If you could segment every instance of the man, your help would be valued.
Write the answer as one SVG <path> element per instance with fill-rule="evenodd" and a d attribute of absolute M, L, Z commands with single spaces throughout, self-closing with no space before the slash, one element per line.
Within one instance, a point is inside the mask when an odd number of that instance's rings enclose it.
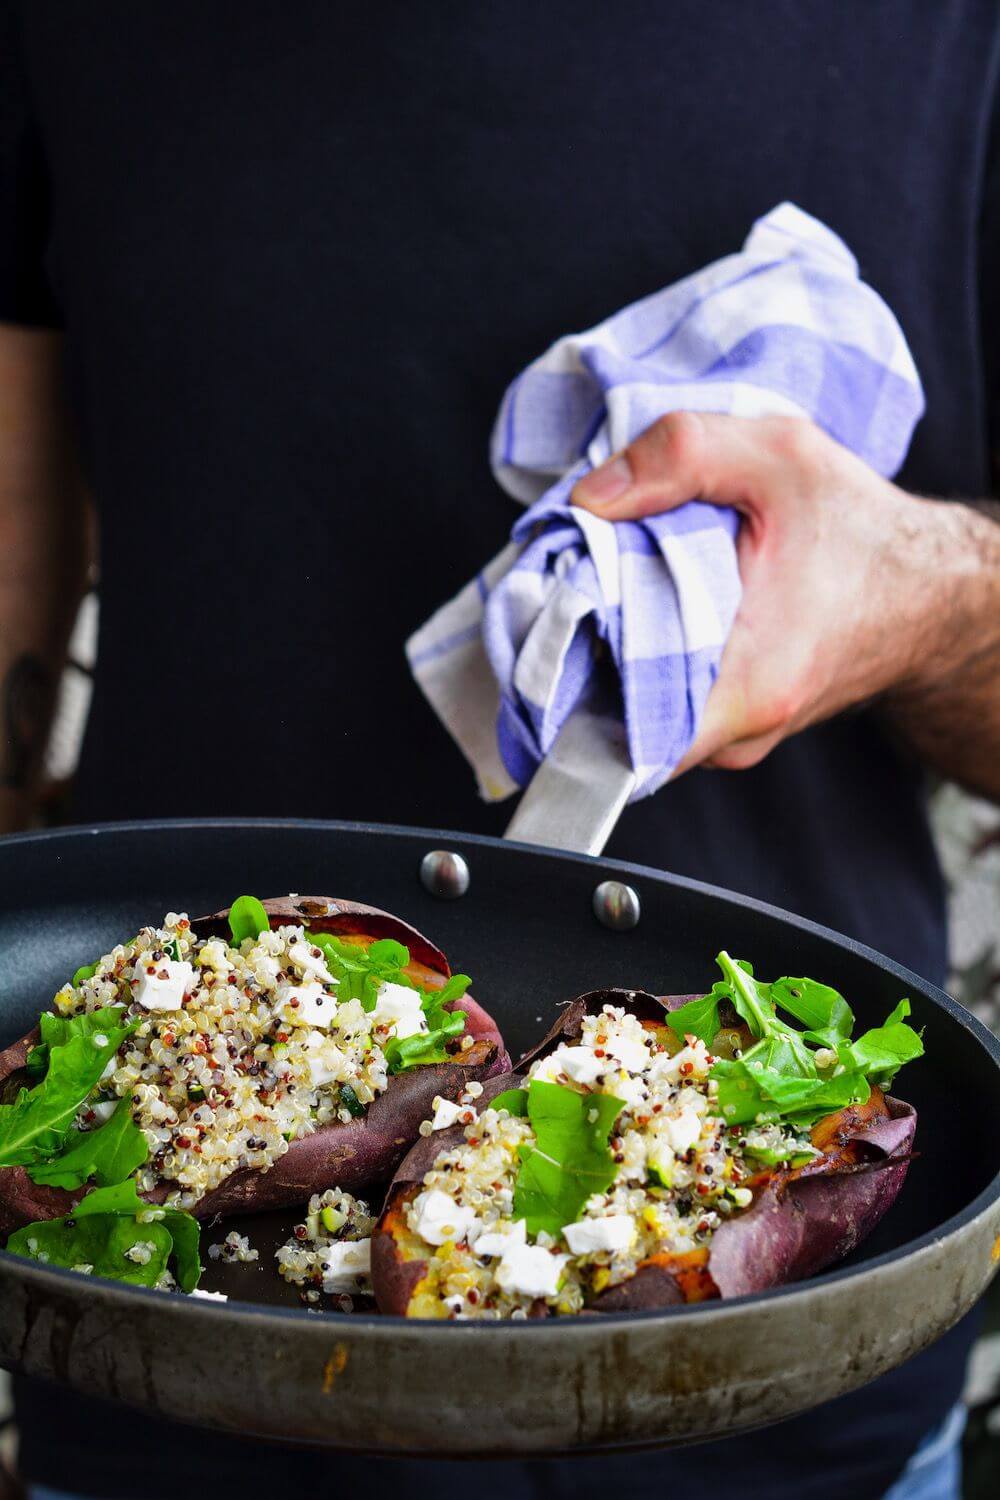
<path fill-rule="evenodd" d="M 739 246 L 755 217 L 789 198 L 840 233 L 903 324 L 929 404 L 897 488 L 805 424 L 674 415 L 579 487 L 577 501 L 618 518 L 702 496 L 743 510 L 740 557 L 746 595 L 686 775 L 624 817 L 610 851 L 770 898 L 873 944 L 938 982 L 945 976 L 944 902 L 922 804 L 926 767 L 1000 796 L 998 530 L 985 505 L 998 412 L 997 294 L 1000 289 L 1000 132 L 994 128 L 1000 31 L 992 2 L 705 5 L 381 5 L 376 15 L 319 4 L 6 3 L 1 249 L 0 666 L 13 734 L 5 775 L 7 827 L 30 815 L 33 764 L 80 580 L 82 523 L 71 432 L 101 516 L 102 635 L 93 711 L 76 791 L 77 819 L 167 814 L 310 814 L 499 831 L 509 812 L 479 805 L 468 771 L 407 676 L 402 640 L 501 544 L 514 517 L 485 472 L 488 430 L 505 383 L 549 343 Z M 660 1492 L 671 1486 L 801 1497 L 880 1496 L 957 1401 L 970 1331 L 962 1328 L 921 1359 L 827 1412 L 727 1445 L 644 1459 L 476 1470 L 478 1489 Z M 19 1397 L 25 1473 L 34 1481 L 109 1496 L 174 1494 L 194 1462 L 243 1485 L 272 1471 L 260 1451 L 128 1421 L 26 1388 Z M 282 1453 L 272 1461 L 283 1482 L 321 1489 L 373 1482 L 371 1465 Z M 456 1481 L 446 1465 L 390 1471 L 417 1494 Z M 58 1403 L 62 1443 L 54 1451 L 46 1402 Z M 136 1443 L 158 1453 L 137 1479 Z"/>

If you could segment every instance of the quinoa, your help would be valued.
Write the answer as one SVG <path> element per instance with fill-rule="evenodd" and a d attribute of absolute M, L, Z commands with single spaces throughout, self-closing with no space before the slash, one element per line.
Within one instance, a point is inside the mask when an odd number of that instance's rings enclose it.
<path fill-rule="evenodd" d="M 807 1157 L 815 1154 L 808 1139 L 781 1125 L 728 1128 L 714 1102 L 718 1087 L 709 1075 L 714 1059 L 701 1041 L 689 1035 L 682 1047 L 665 1026 L 651 1031 L 626 1010 L 606 1005 L 599 1014 L 584 1018 L 578 1049 L 562 1047 L 531 1065 L 528 1079 L 544 1079 L 581 1092 L 612 1095 L 625 1102 L 608 1141 L 617 1171 L 610 1188 L 587 1199 L 577 1224 L 611 1231 L 599 1221 L 613 1219 L 619 1247 L 572 1254 L 565 1227 L 560 1236 L 541 1232 L 528 1242 L 558 1257 L 558 1290 L 542 1299 L 556 1314 L 578 1313 L 597 1293 L 628 1280 L 648 1256 L 706 1251 L 719 1224 L 749 1206 L 753 1194 L 746 1185 L 756 1171 L 753 1150 L 795 1149 Z M 530 1121 L 490 1106 L 465 1126 L 463 1143 L 439 1154 L 404 1213 L 412 1251 L 426 1260 L 428 1271 L 420 1289 L 420 1315 L 491 1319 L 527 1316 L 539 1299 L 512 1288 L 502 1272 L 501 1237 L 515 1232 L 514 1196 L 522 1148 L 535 1142 Z M 428 1229 L 429 1193 L 445 1193 L 455 1211 Z M 590 1067 L 584 1083 L 580 1076 L 579 1058 Z M 476 1251 L 482 1236 L 493 1252 Z M 444 1200 L 436 1197 L 434 1207 L 440 1214 Z"/>
<path fill-rule="evenodd" d="M 223 1241 L 211 1245 L 207 1252 L 210 1259 L 228 1262 L 251 1263 L 259 1260 L 259 1251 L 251 1247 L 249 1238 L 234 1230 L 228 1233 Z"/>
<path fill-rule="evenodd" d="M 279 1273 L 288 1282 L 299 1287 L 304 1302 L 316 1303 L 321 1292 L 334 1297 L 339 1310 L 350 1311 L 353 1306 L 352 1294 L 370 1295 L 371 1281 L 366 1267 L 375 1218 L 367 1203 L 335 1187 L 310 1198 L 305 1221 L 295 1226 L 293 1237 L 274 1253 Z M 354 1244 L 358 1250 L 347 1255 L 333 1247 Z"/>
<path fill-rule="evenodd" d="M 84 1131 L 99 1124 L 123 1097 L 130 1095 L 133 1117 L 146 1136 L 150 1156 L 136 1178 L 140 1194 L 166 1181 L 169 1205 L 189 1210 L 237 1169 L 268 1170 L 287 1150 L 290 1141 L 331 1123 L 346 1122 L 383 1092 L 388 1084 L 384 1045 L 393 1032 L 392 1025 L 375 1021 L 358 1000 L 337 1001 L 335 983 L 323 980 L 323 952 L 309 944 L 304 927 L 291 925 L 264 932 L 235 949 L 219 939 L 195 939 L 185 914 L 168 913 L 161 928 L 148 927 L 101 958 L 93 975 L 75 988 L 67 984 L 55 997 L 54 1010 L 63 1017 L 118 1005 L 138 1028 L 123 1043 L 96 1092 L 81 1110 L 75 1124 Z M 191 964 L 194 973 L 177 1010 L 147 1010 L 132 996 L 138 975 L 162 973 L 168 960 Z M 318 981 L 330 1006 L 321 1026 L 298 1015 L 288 990 Z"/>

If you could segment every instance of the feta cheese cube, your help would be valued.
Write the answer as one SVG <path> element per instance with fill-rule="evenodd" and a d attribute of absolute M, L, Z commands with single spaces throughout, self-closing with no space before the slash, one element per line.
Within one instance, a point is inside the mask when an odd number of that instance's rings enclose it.
<path fill-rule="evenodd" d="M 596 1057 L 593 1048 L 584 1045 L 570 1046 L 562 1043 L 555 1051 L 532 1068 L 530 1077 L 544 1081 L 553 1081 L 562 1074 L 581 1085 L 592 1085 L 603 1073 L 609 1070 L 609 1064 L 606 1058 Z"/>
<path fill-rule="evenodd" d="M 689 1108 L 681 1111 L 677 1116 L 665 1118 L 661 1126 L 663 1134 L 676 1155 L 683 1156 L 699 1139 L 702 1127 L 700 1118 L 694 1110 Z"/>
<path fill-rule="evenodd" d="M 291 960 L 307 979 L 318 979 L 329 985 L 336 985 L 338 981 L 331 975 L 321 950 L 316 950 L 306 941 L 300 940 L 291 943 L 288 948 L 288 955 Z"/>
<path fill-rule="evenodd" d="M 625 1036 L 611 1030 L 605 1043 L 605 1051 L 631 1073 L 642 1073 L 649 1065 L 652 1056 L 645 1042 Z"/>
<path fill-rule="evenodd" d="M 628 1249 L 635 1239 L 636 1231 L 631 1217 L 626 1213 L 597 1218 L 586 1218 L 564 1227 L 563 1235 L 573 1255 L 584 1255 L 599 1251 L 620 1251 Z"/>
<path fill-rule="evenodd" d="M 511 1244 L 505 1251 L 495 1272 L 496 1281 L 501 1290 L 530 1297 L 553 1297 L 558 1291 L 558 1283 L 569 1257 L 564 1254 L 555 1254 L 541 1246 L 524 1244 Z"/>
<path fill-rule="evenodd" d="M 350 1292 L 358 1290 L 358 1278 L 369 1279 L 371 1264 L 371 1238 L 355 1241 L 344 1241 L 333 1243 L 323 1250 L 323 1291 L 327 1293 Z"/>
<path fill-rule="evenodd" d="M 132 996 L 136 1002 L 148 1011 L 172 1011 L 181 1009 L 184 994 L 194 981 L 193 967 L 189 962 L 165 959 L 157 963 L 145 960 L 137 961 L 132 972 Z"/>
<path fill-rule="evenodd" d="M 282 1017 L 292 1025 L 328 1027 L 333 1021 L 337 1007 L 336 999 L 327 993 L 322 984 L 317 981 L 310 981 L 298 986 L 281 985 L 278 992 L 278 1004 Z"/>
<path fill-rule="evenodd" d="M 375 1024 L 392 1025 L 394 1035 L 399 1039 L 426 1032 L 428 1028 L 426 1018 L 421 1007 L 421 996 L 419 992 L 406 986 L 384 981 L 378 990 L 377 1003 L 370 1016 Z"/>
<path fill-rule="evenodd" d="M 469 1111 L 471 1118 L 476 1118 L 476 1111 L 470 1107 L 438 1096 L 434 1102 L 435 1109 L 432 1121 L 433 1132 L 448 1128 L 456 1123 L 460 1117 Z"/>
<path fill-rule="evenodd" d="M 415 1232 L 430 1245 L 441 1245 L 449 1241 L 459 1241 L 467 1237 L 469 1232 L 478 1221 L 472 1209 L 460 1205 L 449 1195 L 438 1189 L 429 1189 L 419 1194 L 413 1203 Z"/>

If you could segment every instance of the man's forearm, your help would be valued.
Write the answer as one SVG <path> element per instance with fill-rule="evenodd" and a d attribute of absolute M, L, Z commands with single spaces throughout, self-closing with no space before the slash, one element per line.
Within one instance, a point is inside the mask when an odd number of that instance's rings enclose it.
<path fill-rule="evenodd" d="M 88 550 L 83 492 L 62 398 L 58 335 L 6 327 L 0 329 L 0 834 L 28 824 L 35 807 L 54 703 L 67 642 L 86 581 Z"/>
<path fill-rule="evenodd" d="M 923 762 L 945 777 L 1000 802 L 1000 504 L 990 501 L 975 505 L 935 502 L 936 523 L 927 549 L 928 593 L 935 599 L 916 654 L 920 658 L 911 673 L 884 696 L 884 711 L 891 728 Z"/>

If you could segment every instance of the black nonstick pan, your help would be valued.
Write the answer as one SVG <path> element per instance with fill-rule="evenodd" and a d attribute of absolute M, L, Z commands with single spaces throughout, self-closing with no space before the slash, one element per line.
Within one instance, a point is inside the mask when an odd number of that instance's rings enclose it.
<path fill-rule="evenodd" d="M 217 1428 L 383 1453 L 538 1454 L 688 1442 L 774 1421 L 864 1384 L 930 1344 L 975 1303 L 1000 1263 L 1000 1046 L 982 1025 L 942 992 L 868 949 L 758 902 L 640 867 L 464 835 L 319 822 L 158 822 L 60 831 L 0 840 L 0 1042 L 24 1033 L 75 967 L 169 910 L 214 911 L 241 892 L 315 891 L 370 902 L 410 921 L 443 947 L 454 967 L 473 974 L 476 994 L 499 1021 L 514 1055 L 540 1037 L 558 1000 L 604 985 L 638 986 L 662 993 L 699 991 L 714 982 L 713 956 L 722 948 L 752 960 L 761 973 L 808 973 L 844 991 L 864 1026 L 878 1023 L 901 996 L 909 995 L 928 1055 L 907 1068 L 904 1094 L 919 1110 L 918 1152 L 898 1202 L 863 1248 L 829 1274 L 763 1295 L 650 1313 L 513 1324 L 434 1323 L 306 1311 L 273 1272 L 271 1252 L 297 1214 L 242 1223 L 262 1253 L 257 1265 L 214 1268 L 204 1284 L 230 1293 L 226 1304 L 130 1288 L 0 1254 L 0 1363 L 164 1415 Z M 425 854 L 443 848 L 463 855 L 471 877 L 467 893 L 447 901 L 427 888 L 419 873 Z"/>

